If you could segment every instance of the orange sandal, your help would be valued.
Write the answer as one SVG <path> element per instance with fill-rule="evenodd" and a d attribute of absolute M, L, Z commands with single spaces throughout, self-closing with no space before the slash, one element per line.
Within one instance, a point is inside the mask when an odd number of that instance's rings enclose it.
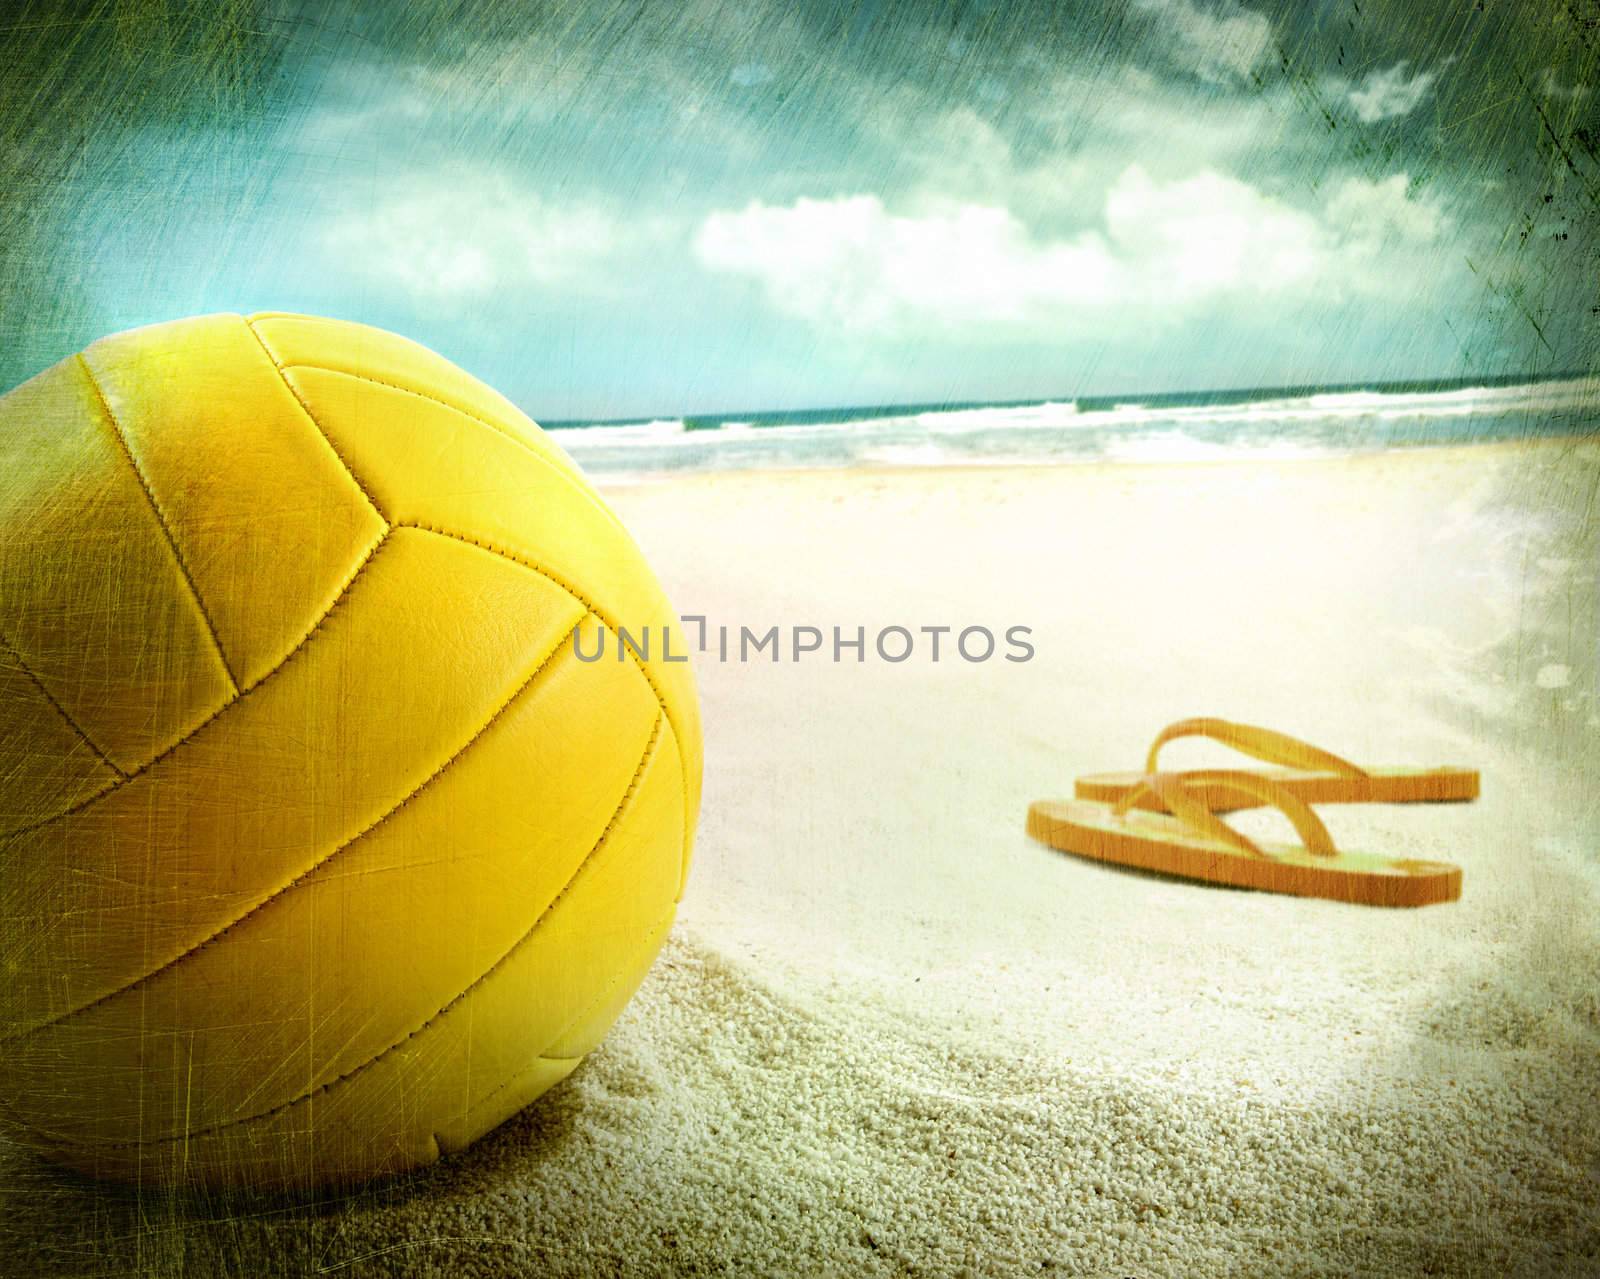
<path fill-rule="evenodd" d="M 1213 718 L 1193 718 L 1171 724 L 1158 735 L 1148 753 L 1145 772 L 1100 773 L 1081 777 L 1075 783 L 1076 798 L 1114 804 L 1142 786 L 1147 776 L 1156 772 L 1158 752 L 1165 743 L 1184 736 L 1206 736 L 1278 768 L 1251 770 L 1251 774 L 1279 784 L 1304 803 L 1396 803 L 1469 801 L 1479 796 L 1479 772 L 1451 765 L 1432 768 L 1363 767 L 1291 736 L 1260 727 Z M 1203 797 L 1210 811 L 1221 812 L 1260 805 L 1263 800 L 1239 789 L 1198 782 L 1206 787 Z M 1160 801 L 1152 790 L 1144 789 L 1137 801 L 1139 807 L 1160 811 Z M 1182 774 L 1193 782 L 1201 773 Z"/>
<path fill-rule="evenodd" d="M 1317 814 L 1287 786 L 1243 770 L 1203 770 L 1187 774 L 1155 773 L 1144 777 L 1115 803 L 1086 800 L 1034 802 L 1028 811 L 1027 832 L 1052 848 L 1091 859 L 1208 882 L 1371 905 L 1416 906 L 1453 900 L 1461 896 L 1461 868 L 1442 862 L 1387 858 L 1370 853 L 1338 851 Z M 1219 820 L 1207 797 L 1219 794 L 1280 808 L 1294 825 L 1303 847 L 1256 842 Z"/>

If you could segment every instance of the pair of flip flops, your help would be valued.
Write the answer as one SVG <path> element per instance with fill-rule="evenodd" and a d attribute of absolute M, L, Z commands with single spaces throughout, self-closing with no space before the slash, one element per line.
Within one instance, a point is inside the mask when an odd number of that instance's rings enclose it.
<path fill-rule="evenodd" d="M 1479 795 L 1479 773 L 1463 767 L 1360 767 L 1332 753 L 1273 730 L 1211 718 L 1181 720 L 1160 732 L 1149 752 L 1144 773 L 1099 773 L 1077 779 L 1074 801 L 1037 801 L 1029 808 L 1027 832 L 1050 847 L 1100 861 L 1221 884 L 1374 905 L 1417 906 L 1459 898 L 1462 870 L 1453 864 L 1338 850 L 1311 805 L 1318 803 L 1468 802 Z M 1207 769 L 1178 772 L 1158 771 L 1158 753 L 1169 741 L 1186 736 L 1209 737 L 1273 767 L 1262 769 Z M 1253 840 L 1219 819 L 1219 813 L 1266 805 L 1282 810 L 1300 837 L 1301 847 Z"/>

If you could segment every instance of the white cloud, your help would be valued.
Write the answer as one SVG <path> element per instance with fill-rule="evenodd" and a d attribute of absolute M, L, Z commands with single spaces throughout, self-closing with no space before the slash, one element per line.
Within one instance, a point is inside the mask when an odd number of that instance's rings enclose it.
<path fill-rule="evenodd" d="M 1288 290 L 1317 273 L 1325 235 L 1317 220 L 1237 180 L 1209 171 L 1176 182 L 1158 183 L 1136 166 L 1129 168 L 1106 195 L 1105 218 L 1113 242 L 1120 248 L 1125 269 L 1142 277 L 1147 295 L 1155 293 L 1177 305 L 1229 291 L 1264 293 Z"/>
<path fill-rule="evenodd" d="M 894 325 L 910 315 L 977 326 L 1025 321 L 1042 301 L 1096 303 L 1110 299 L 1112 263 L 1103 241 L 1092 235 L 1075 242 L 1039 245 L 1005 208 L 966 204 L 918 216 L 891 214 L 876 195 L 860 195 L 832 200 L 801 199 L 786 208 L 753 203 L 740 212 L 714 212 L 700 227 L 694 246 L 697 257 L 707 268 L 757 278 L 778 308 L 813 320 L 866 329 Z"/>
<path fill-rule="evenodd" d="M 556 205 L 499 171 L 446 171 L 398 175 L 375 192 L 349 196 L 322 233 L 322 248 L 344 270 L 408 297 L 439 302 L 463 302 L 509 285 L 569 286 L 582 278 L 594 282 L 597 267 L 627 246 L 635 233 L 607 211 L 595 205 Z"/>
<path fill-rule="evenodd" d="M 1272 30 L 1270 22 L 1262 15 L 1232 3 L 1213 13 L 1188 0 L 1137 0 L 1140 9 L 1161 14 L 1174 41 L 1173 59 L 1202 78 L 1216 83 L 1245 79 L 1265 57 L 1271 44 Z"/>
<path fill-rule="evenodd" d="M 1425 244 L 1437 238 L 1444 226 L 1444 217 L 1436 205 L 1412 197 L 1408 174 L 1398 173 L 1384 179 L 1371 181 L 1355 177 L 1348 178 L 1335 189 L 1326 206 L 1328 223 L 1339 228 L 1347 243 L 1399 242 L 1415 245 Z"/>
<path fill-rule="evenodd" d="M 1016 94 L 1006 116 L 1012 128 L 1003 130 L 990 111 L 968 104 L 930 113 L 911 89 L 887 94 L 867 122 L 876 143 L 894 153 L 897 190 L 880 192 L 897 207 L 945 198 L 1005 206 L 1037 233 L 1063 234 L 1095 223 L 1102 215 L 1105 192 L 1131 164 L 1137 164 L 1158 181 L 1181 178 L 1205 170 L 1236 174 L 1264 170 L 1293 174 L 1327 163 L 1326 138 L 1304 124 L 1303 105 L 1290 89 L 1278 85 L 1259 92 L 1208 94 L 1203 109 L 1197 108 L 1195 89 L 1132 67 L 1102 67 L 1087 71 L 1052 71 L 1027 94 Z M 1012 145 L 1013 135 L 1028 139 L 1022 147 Z"/>
<path fill-rule="evenodd" d="M 928 203 L 913 211 L 892 212 L 874 195 L 799 200 L 784 207 L 753 202 L 742 210 L 715 212 L 701 224 L 693 249 L 704 268 L 756 281 L 774 307 L 815 324 L 886 335 L 920 332 L 960 333 L 969 338 L 1051 334 L 1063 327 L 1163 326 L 1227 301 L 1295 294 L 1332 297 L 1351 291 L 1386 292 L 1410 287 L 1410 272 L 1394 260 L 1397 247 L 1412 249 L 1437 237 L 1444 223 L 1437 209 L 1413 199 L 1404 173 L 1376 182 L 1350 177 L 1317 209 L 1301 209 L 1234 178 L 1210 170 L 1164 182 L 1132 164 L 1105 191 L 1098 224 L 1055 238 L 1037 236 L 1006 207 L 969 203 Z"/>
<path fill-rule="evenodd" d="M 1436 79 L 1436 73 L 1420 72 L 1411 78 L 1406 75 L 1407 61 L 1402 61 L 1391 67 L 1369 73 L 1359 86 L 1350 88 L 1347 96 L 1361 122 L 1369 124 L 1407 115 L 1421 103 Z"/>

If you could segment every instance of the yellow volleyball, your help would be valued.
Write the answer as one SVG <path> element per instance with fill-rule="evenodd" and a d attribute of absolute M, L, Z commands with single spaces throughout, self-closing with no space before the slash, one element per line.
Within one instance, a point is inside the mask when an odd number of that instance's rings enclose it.
<path fill-rule="evenodd" d="M 614 632 L 662 634 L 674 614 L 635 543 L 562 451 L 508 401 L 428 349 L 375 328 L 295 314 L 210 315 L 107 337 L 0 397 L 0 1112 L 36 1150 L 93 1175 L 274 1188 L 347 1181 L 422 1164 L 475 1140 L 565 1076 L 596 1045 L 641 981 L 671 924 L 687 871 L 702 768 L 697 699 L 683 654 L 618 647 Z"/>

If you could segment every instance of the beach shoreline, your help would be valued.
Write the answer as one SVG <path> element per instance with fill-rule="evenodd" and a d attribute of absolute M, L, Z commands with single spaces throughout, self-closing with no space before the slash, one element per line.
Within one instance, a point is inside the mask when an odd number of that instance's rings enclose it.
<path fill-rule="evenodd" d="M 1468 461 L 1493 457 L 1541 456 L 1552 450 L 1583 452 L 1600 444 L 1600 436 L 1538 435 L 1518 440 L 1495 439 L 1472 443 L 1423 443 L 1334 452 L 1309 452 L 1278 456 L 1215 456 L 1158 460 L 1134 460 L 1100 457 L 1023 460 L 1005 459 L 992 462 L 944 461 L 923 464 L 889 461 L 862 461 L 844 465 L 780 465 L 746 469 L 618 472 L 601 473 L 593 477 L 596 487 L 606 494 L 623 493 L 642 486 L 693 486 L 738 480 L 779 481 L 820 475 L 863 476 L 950 474 L 1007 477 L 1032 476 L 1054 471 L 1147 471 L 1250 467 L 1297 467 L 1351 464 L 1384 464 L 1415 456 Z"/>

